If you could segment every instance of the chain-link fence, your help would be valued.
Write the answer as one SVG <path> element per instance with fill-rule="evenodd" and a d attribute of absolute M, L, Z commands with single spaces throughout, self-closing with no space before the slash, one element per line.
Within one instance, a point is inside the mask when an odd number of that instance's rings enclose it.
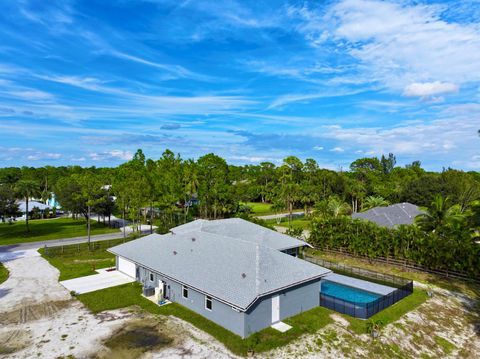
<path fill-rule="evenodd" d="M 112 239 L 108 240 L 94 241 L 90 242 L 90 246 L 88 243 L 70 244 L 66 245 L 44 246 L 44 254 L 51 257 L 63 255 L 74 255 L 83 251 L 89 250 L 89 251 L 93 252 L 106 249 L 126 242 L 135 239 L 139 236 L 127 236 L 126 238 Z"/>

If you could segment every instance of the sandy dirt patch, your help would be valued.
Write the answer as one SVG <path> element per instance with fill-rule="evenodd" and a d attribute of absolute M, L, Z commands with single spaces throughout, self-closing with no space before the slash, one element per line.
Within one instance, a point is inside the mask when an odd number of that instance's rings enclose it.
<path fill-rule="evenodd" d="M 9 279 L 0 286 L 0 358 L 53 358 L 73 356 L 77 358 L 178 358 L 234 358 L 225 347 L 209 335 L 197 329 L 188 323 L 173 317 L 154 316 L 134 308 L 104 312 L 94 315 L 84 307 L 82 303 L 71 297 L 68 291 L 58 283 L 58 270 L 53 267 L 34 250 L 0 254 L 0 260 L 4 262 L 10 273 Z"/>

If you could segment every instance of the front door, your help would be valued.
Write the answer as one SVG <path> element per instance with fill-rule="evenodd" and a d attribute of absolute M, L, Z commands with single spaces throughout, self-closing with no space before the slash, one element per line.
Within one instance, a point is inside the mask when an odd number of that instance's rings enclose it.
<path fill-rule="evenodd" d="M 275 323 L 280 321 L 280 297 L 277 295 L 272 297 L 272 323 Z"/>
<path fill-rule="evenodd" d="M 162 285 L 163 293 L 165 299 L 169 299 L 169 296 L 167 292 L 167 285 L 166 283 L 162 281 Z"/>

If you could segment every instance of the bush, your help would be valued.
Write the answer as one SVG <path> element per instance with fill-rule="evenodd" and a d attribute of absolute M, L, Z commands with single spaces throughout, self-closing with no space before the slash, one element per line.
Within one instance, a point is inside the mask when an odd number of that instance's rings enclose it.
<path fill-rule="evenodd" d="M 462 272 L 474 277 L 480 275 L 480 246 L 474 242 L 468 232 L 461 232 L 455 235 L 446 236 L 433 232 L 424 232 L 415 226 L 402 226 L 392 229 L 380 227 L 371 222 L 345 217 L 337 218 L 316 218 L 312 220 L 310 242 L 320 248 L 331 249 L 341 249 L 353 254 L 370 258 L 387 257 L 398 259 L 405 259 L 430 269 L 437 270 L 446 270 Z"/>

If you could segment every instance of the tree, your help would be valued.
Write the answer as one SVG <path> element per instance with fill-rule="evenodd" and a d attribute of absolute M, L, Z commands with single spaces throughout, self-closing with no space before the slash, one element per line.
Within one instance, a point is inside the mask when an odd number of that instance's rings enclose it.
<path fill-rule="evenodd" d="M 387 158 L 383 155 L 381 156 L 381 160 L 380 160 L 382 168 L 383 173 L 387 175 L 391 173 L 395 167 L 396 161 L 396 157 L 392 154 L 394 153 L 389 153 Z"/>
<path fill-rule="evenodd" d="M 279 187 L 279 198 L 285 203 L 285 207 L 288 209 L 289 215 L 289 226 L 291 221 L 295 202 L 300 200 L 300 184 L 302 177 L 303 162 L 295 156 L 289 156 L 283 160 L 282 166 L 278 169 L 280 174 Z"/>
<path fill-rule="evenodd" d="M 29 226 L 29 201 L 30 197 L 38 196 L 39 192 L 39 187 L 38 183 L 32 180 L 19 180 L 15 186 L 15 190 L 19 198 L 25 199 L 26 215 L 26 231 L 28 232 L 30 231 Z"/>
<path fill-rule="evenodd" d="M 448 197 L 445 198 L 440 195 L 436 195 L 426 213 L 420 215 L 415 218 L 415 223 L 423 230 L 427 232 L 435 232 L 444 229 L 456 227 L 458 224 L 462 224 L 465 220 L 465 216 L 461 213 L 461 209 L 459 205 L 451 205 Z"/>
<path fill-rule="evenodd" d="M 9 186 L 4 184 L 4 185 L 0 184 L 0 213 L 1 221 L 4 223 L 7 217 L 16 217 L 19 212 L 19 207 L 17 203 L 16 205 L 15 198 L 13 192 Z"/>
<path fill-rule="evenodd" d="M 196 164 L 193 160 L 189 160 L 184 162 L 183 166 L 184 202 L 184 211 L 185 223 L 187 220 L 189 210 L 193 203 L 193 197 L 197 194 L 199 186 L 198 171 Z"/>
<path fill-rule="evenodd" d="M 363 210 L 367 210 L 376 207 L 388 206 L 389 202 L 384 199 L 383 197 L 377 196 L 369 196 L 364 199 L 364 200 L 362 204 L 362 208 Z"/>
<path fill-rule="evenodd" d="M 101 182 L 99 178 L 92 173 L 87 172 L 82 175 L 77 175 L 77 182 L 80 187 L 80 191 L 74 195 L 81 201 L 84 202 L 85 206 L 87 210 L 87 227 L 88 245 L 90 248 L 91 234 L 91 211 L 93 207 L 101 203 L 104 199 L 104 189 L 102 188 L 104 184 Z"/>
<path fill-rule="evenodd" d="M 374 157 L 372 158 L 364 158 L 358 159 L 351 163 L 350 168 L 351 172 L 357 172 L 374 171 L 381 172 L 382 170 L 382 165 L 378 158 Z"/>
<path fill-rule="evenodd" d="M 340 216 L 350 214 L 351 210 L 350 206 L 336 197 L 332 197 L 328 200 L 328 204 L 327 206 L 329 214 L 335 218 L 336 218 Z"/>
<path fill-rule="evenodd" d="M 238 207 L 236 201 L 232 196 L 231 183 L 229 180 L 229 170 L 226 161 L 222 158 L 211 153 L 201 157 L 197 160 L 199 181 L 198 194 L 201 211 L 204 218 L 211 218 L 216 219 L 219 214 L 225 215 L 234 211 Z"/>

